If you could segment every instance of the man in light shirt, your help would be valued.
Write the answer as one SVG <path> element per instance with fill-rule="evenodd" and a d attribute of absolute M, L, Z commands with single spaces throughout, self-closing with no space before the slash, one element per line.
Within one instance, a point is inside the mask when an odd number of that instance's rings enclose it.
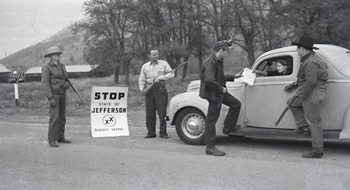
<path fill-rule="evenodd" d="M 166 89 L 166 81 L 169 79 L 174 78 L 174 74 L 171 68 L 167 62 L 163 60 L 159 60 L 159 55 L 158 50 L 152 49 L 149 55 L 150 61 L 144 64 L 142 67 L 139 78 L 139 88 L 142 94 L 144 92 L 143 90 L 147 87 L 153 85 L 151 89 L 145 94 L 146 110 L 146 125 L 148 132 L 145 138 L 152 138 L 156 137 L 156 111 L 159 117 L 160 123 L 160 127 L 159 131 L 160 137 L 165 139 L 169 138 L 166 129 L 166 112 L 168 100 L 168 93 Z"/>

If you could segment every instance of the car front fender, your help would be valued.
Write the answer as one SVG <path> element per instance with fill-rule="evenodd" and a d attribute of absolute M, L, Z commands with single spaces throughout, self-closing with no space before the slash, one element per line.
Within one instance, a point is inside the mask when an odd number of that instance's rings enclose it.
<path fill-rule="evenodd" d="M 176 96 L 172 97 L 169 103 L 168 112 L 168 118 L 171 125 L 174 125 L 175 123 L 176 116 L 182 109 L 190 107 L 195 108 L 203 112 L 204 115 L 206 115 L 208 107 L 208 103 L 207 100 L 200 98 L 199 93 L 200 92 L 184 92 L 186 93 L 177 94 Z"/>

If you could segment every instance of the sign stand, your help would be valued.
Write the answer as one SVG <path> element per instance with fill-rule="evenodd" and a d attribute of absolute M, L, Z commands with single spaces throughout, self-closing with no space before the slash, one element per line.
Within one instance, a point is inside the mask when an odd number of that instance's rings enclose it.
<path fill-rule="evenodd" d="M 24 73 L 17 73 L 17 71 L 13 71 L 13 73 L 9 74 L 8 77 L 8 82 L 10 83 L 14 83 L 15 102 L 15 105 L 18 106 L 19 106 L 19 97 L 18 84 L 19 82 L 23 82 L 25 81 L 25 77 Z"/>
<path fill-rule="evenodd" d="M 18 83 L 16 83 L 18 82 L 14 83 L 14 87 L 15 97 L 15 105 L 18 106 L 19 106 L 19 98 L 18 87 Z"/>

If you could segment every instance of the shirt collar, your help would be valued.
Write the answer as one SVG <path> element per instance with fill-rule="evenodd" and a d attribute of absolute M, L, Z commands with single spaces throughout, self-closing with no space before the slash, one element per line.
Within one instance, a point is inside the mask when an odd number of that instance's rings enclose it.
<path fill-rule="evenodd" d="M 302 63 L 304 61 L 313 54 L 316 52 L 311 51 L 313 52 L 310 52 L 302 57 L 301 60 Z"/>
<path fill-rule="evenodd" d="M 154 63 L 150 61 L 150 65 L 155 64 L 153 65 L 157 65 L 159 60 L 158 60 Z"/>
<path fill-rule="evenodd" d="M 217 62 L 224 62 L 218 58 L 215 53 L 212 53 L 212 58 Z"/>

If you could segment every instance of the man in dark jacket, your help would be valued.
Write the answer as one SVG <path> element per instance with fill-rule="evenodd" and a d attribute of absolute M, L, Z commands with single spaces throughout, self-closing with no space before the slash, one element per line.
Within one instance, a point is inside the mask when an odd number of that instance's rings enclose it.
<path fill-rule="evenodd" d="M 201 71 L 201 76 L 200 97 L 206 99 L 209 103 L 205 129 L 205 140 L 207 145 L 206 150 L 206 154 L 211 155 L 218 156 L 222 156 L 226 154 L 215 147 L 215 140 L 216 132 L 215 125 L 220 115 L 221 105 L 222 103 L 228 106 L 229 108 L 224 124 L 223 133 L 228 134 L 238 130 L 241 126 L 236 126 L 241 106 L 241 102 L 234 97 L 228 93 L 226 86 L 226 79 L 224 73 L 223 62 L 224 58 L 228 55 L 229 44 L 225 42 L 221 41 L 215 43 L 213 47 L 213 53 L 205 61 L 202 66 Z"/>
<path fill-rule="evenodd" d="M 44 57 L 50 58 L 50 61 L 42 67 L 42 81 L 43 89 L 49 101 L 50 108 L 49 113 L 50 114 L 49 125 L 48 139 L 50 147 L 59 147 L 57 143 L 72 143 L 65 138 L 66 111 L 66 90 L 70 87 L 67 81 L 67 72 L 65 67 L 60 61 L 60 57 L 63 52 L 60 51 L 59 47 L 50 47 Z"/>
<path fill-rule="evenodd" d="M 303 154 L 302 157 L 307 158 L 319 158 L 323 156 L 323 130 L 321 125 L 320 106 L 325 99 L 326 95 L 326 88 L 325 84 L 328 79 L 328 71 L 325 63 L 312 49 L 319 49 L 313 46 L 313 39 L 305 36 L 302 36 L 298 42 L 292 42 L 293 45 L 297 45 L 297 51 L 301 59 L 301 63 L 297 77 L 297 81 L 285 87 L 285 91 L 287 92 L 291 91 L 294 87 L 299 87 L 298 98 L 293 103 L 290 108 L 294 116 L 297 127 L 296 132 L 302 132 L 309 134 L 311 129 L 312 145 L 312 151 L 306 154 Z"/>

